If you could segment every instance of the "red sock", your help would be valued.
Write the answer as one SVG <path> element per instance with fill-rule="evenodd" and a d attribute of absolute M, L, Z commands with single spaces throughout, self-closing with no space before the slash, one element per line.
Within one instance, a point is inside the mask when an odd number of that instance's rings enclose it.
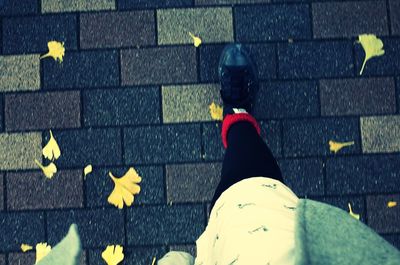
<path fill-rule="evenodd" d="M 255 128 L 256 129 L 258 134 L 260 135 L 261 134 L 261 130 L 258 123 L 254 117 L 247 113 L 237 113 L 233 114 L 227 114 L 223 120 L 221 136 L 224 147 L 226 149 L 228 145 L 227 137 L 229 128 L 235 123 L 241 121 L 247 121 L 251 123 Z"/>

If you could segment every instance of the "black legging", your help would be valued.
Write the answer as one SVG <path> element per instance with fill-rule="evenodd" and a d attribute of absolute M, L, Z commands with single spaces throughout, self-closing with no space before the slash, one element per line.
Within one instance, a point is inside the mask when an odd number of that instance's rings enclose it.
<path fill-rule="evenodd" d="M 226 150 L 222 167 L 221 179 L 217 187 L 211 203 L 210 212 L 221 194 L 232 185 L 244 179 L 257 176 L 269 177 L 280 181 L 285 184 L 279 167 L 272 153 L 265 142 L 258 134 L 256 130 L 250 122 L 244 121 L 239 121 L 239 122 L 232 124 L 228 132 L 228 146 Z"/>

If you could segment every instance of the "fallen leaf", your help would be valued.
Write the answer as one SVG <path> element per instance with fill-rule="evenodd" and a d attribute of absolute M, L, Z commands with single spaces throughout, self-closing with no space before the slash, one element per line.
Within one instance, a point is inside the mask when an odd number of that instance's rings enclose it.
<path fill-rule="evenodd" d="M 382 48 L 383 48 L 383 42 L 373 34 L 362 34 L 364 35 L 359 35 L 359 40 L 356 42 L 361 44 L 365 52 L 365 58 L 361 69 L 360 74 L 361 75 L 364 69 L 366 63 L 370 58 L 378 56 L 382 56 L 385 52 Z"/>
<path fill-rule="evenodd" d="M 194 46 L 196 47 L 200 47 L 199 46 L 202 42 L 200 38 L 194 35 L 190 32 L 189 31 L 189 35 L 193 38 L 194 42 Z"/>
<path fill-rule="evenodd" d="M 152 264 L 153 265 L 155 264 L 156 258 L 157 257 L 153 257 Z"/>
<path fill-rule="evenodd" d="M 397 204 L 397 202 L 393 201 L 389 201 L 387 204 L 388 208 L 395 207 Z"/>
<path fill-rule="evenodd" d="M 43 258 L 51 251 L 51 246 L 46 243 L 38 243 L 36 246 L 36 260 L 35 264 L 36 264 Z"/>
<path fill-rule="evenodd" d="M 213 102 L 211 102 L 213 103 L 209 106 L 210 112 L 212 119 L 217 120 L 223 120 L 223 108 L 217 105 Z"/>
<path fill-rule="evenodd" d="M 57 171 L 57 168 L 56 166 L 52 161 L 49 165 L 45 166 L 41 165 L 35 158 L 36 165 L 37 163 L 39 167 L 40 167 L 47 178 L 51 179 Z"/>
<path fill-rule="evenodd" d="M 48 42 L 48 46 L 49 52 L 46 54 L 41 56 L 40 59 L 48 57 L 50 57 L 50 56 L 57 61 L 57 59 L 59 59 L 61 63 L 65 54 L 64 42 L 61 43 L 56 41 L 50 41 Z"/>
<path fill-rule="evenodd" d="M 84 170 L 84 177 L 86 177 L 86 175 L 92 172 L 92 165 L 89 165 L 85 167 Z"/>
<path fill-rule="evenodd" d="M 43 148 L 42 152 L 45 158 L 50 159 L 48 160 L 54 161 L 54 159 L 58 159 L 60 157 L 61 153 L 60 149 L 58 145 L 58 144 L 53 136 L 51 129 L 50 132 L 50 138 L 48 142 L 44 148 Z"/>
<path fill-rule="evenodd" d="M 354 141 L 350 142 L 342 142 L 344 143 L 336 142 L 331 140 L 329 141 L 330 151 L 331 151 L 335 153 L 336 153 L 341 149 L 346 146 L 354 145 Z"/>
<path fill-rule="evenodd" d="M 140 186 L 135 183 L 141 183 L 141 178 L 133 168 L 131 167 L 125 174 L 123 177 L 119 178 L 114 177 L 110 171 L 109 175 L 113 180 L 115 185 L 114 189 L 108 198 L 108 202 L 114 205 L 122 210 L 124 202 L 127 206 L 131 206 L 134 200 L 134 194 L 138 194 L 140 191 Z"/>
<path fill-rule="evenodd" d="M 352 209 L 350 203 L 348 203 L 348 206 L 350 210 L 349 214 L 353 217 L 358 220 L 360 219 L 360 215 L 358 214 L 354 214 L 352 211 Z"/>
<path fill-rule="evenodd" d="M 27 244 L 21 244 L 21 250 L 24 252 L 28 251 L 33 249 L 33 247 Z"/>
<path fill-rule="evenodd" d="M 124 258 L 123 249 L 123 247 L 119 245 L 109 245 L 102 253 L 102 258 L 106 261 L 107 265 L 116 265 L 121 262 Z"/>

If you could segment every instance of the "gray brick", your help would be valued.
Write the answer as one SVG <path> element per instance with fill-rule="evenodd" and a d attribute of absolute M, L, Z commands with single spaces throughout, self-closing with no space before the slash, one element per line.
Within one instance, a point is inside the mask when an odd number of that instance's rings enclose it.
<path fill-rule="evenodd" d="M 201 154 L 201 145 L 200 124 L 190 124 L 188 125 L 174 125 L 152 126 L 148 126 L 132 128 L 124 128 L 124 135 L 125 159 L 125 164 L 146 163 L 186 162 L 196 161 L 200 160 Z"/>
<path fill-rule="evenodd" d="M 145 9 L 143 8 L 149 9 L 162 8 L 183 7 L 188 7 L 193 5 L 192 0 L 175 0 L 171 1 L 169 0 L 165 1 L 153 0 L 134 0 L 136 1 L 128 0 L 117 0 L 118 2 L 118 9 L 120 10 L 133 9 Z"/>
<path fill-rule="evenodd" d="M 398 202 L 400 199 L 400 195 L 384 195 L 368 196 L 366 197 L 368 218 L 368 223 L 370 227 L 379 233 L 400 233 L 400 226 L 398 225 L 400 222 L 400 208 L 398 207 L 390 208 L 386 206 L 389 201 L 394 201 Z"/>
<path fill-rule="evenodd" d="M 126 226 L 128 245 L 172 244 L 181 244 L 194 243 L 203 232 L 205 227 L 205 216 L 203 204 L 192 204 L 190 205 L 157 206 L 137 207 L 127 209 L 127 222 Z"/>
<path fill-rule="evenodd" d="M 380 234 L 380 236 L 384 238 L 384 239 L 390 243 L 395 247 L 398 249 L 400 249 L 400 236 L 397 234 Z"/>
<path fill-rule="evenodd" d="M 311 78 L 334 77 L 346 77 L 353 76 L 354 67 L 353 62 L 352 43 L 349 41 L 331 41 L 327 42 L 309 42 L 282 44 L 278 44 L 279 72 L 279 78 Z"/>
<path fill-rule="evenodd" d="M 75 15 L 48 15 L 44 16 L 20 17 L 7 18 L 3 19 L 3 53 L 6 54 L 33 53 L 39 53 L 44 54 L 48 52 L 48 46 L 47 44 L 51 39 L 59 42 L 64 42 L 64 46 L 66 50 L 77 49 L 77 34 L 76 30 L 77 26 L 77 19 Z"/>
<path fill-rule="evenodd" d="M 6 265 L 5 255 L 0 254 L 0 265 Z"/>
<path fill-rule="evenodd" d="M 76 208 L 83 207 L 83 187 L 82 170 L 62 170 L 57 172 L 51 180 L 47 180 L 41 171 L 7 173 L 6 177 L 7 181 L 7 209 L 12 210 L 35 209 L 71 208 Z"/>
<path fill-rule="evenodd" d="M 38 167 L 34 160 L 37 159 L 40 163 L 42 160 L 42 141 L 41 134 L 36 132 L 32 132 L 28 133 L 4 133 L 0 134 L 0 170 L 21 169 L 30 169 Z"/>
<path fill-rule="evenodd" d="M 397 113 L 400 113 L 400 77 L 398 77 L 396 81 L 396 89 L 397 97 L 396 95 L 397 101 Z"/>
<path fill-rule="evenodd" d="M 39 54 L 29 54 L 25 55 L 5 56 L 0 56 L 0 92 L 16 91 L 27 90 L 36 90 L 40 89 L 40 65 Z"/>
<path fill-rule="evenodd" d="M 41 0 L 41 13 L 56 12 L 63 12 L 84 11 L 110 10 L 116 10 L 116 0 L 59 0 Z"/>
<path fill-rule="evenodd" d="M 144 247 L 136 246 L 132 248 L 124 246 L 123 252 L 124 254 L 123 264 L 129 265 L 146 264 L 152 264 L 153 257 L 156 257 L 156 265 L 158 261 L 162 257 L 167 253 L 166 247 L 162 246 L 155 247 L 149 246 Z M 105 247 L 100 250 L 89 250 L 89 261 L 90 261 L 88 265 L 94 265 L 105 264 L 105 260 L 101 257 L 103 250 L 104 252 Z"/>
<path fill-rule="evenodd" d="M 217 187 L 221 177 L 222 163 L 202 163 L 200 164 L 190 164 L 166 165 L 166 180 L 167 202 L 170 203 L 211 201 L 213 197 L 216 187 Z"/>
<path fill-rule="evenodd" d="M 20 247 L 21 243 L 33 244 L 40 242 L 45 242 L 45 233 L 44 214 L 39 212 L 14 212 L 10 213 L 4 212 L 0 212 L 0 234 L 2 235 L 0 238 L 0 251 L 3 252 L 16 251 L 20 251 Z"/>
<path fill-rule="evenodd" d="M 309 8 L 307 5 L 299 4 L 290 4 L 292 5 L 278 4 L 280 5 L 248 6 L 239 6 L 234 8 L 237 35 L 236 38 L 239 42 L 260 41 L 299 39 L 307 39 L 312 37 Z"/>
<path fill-rule="evenodd" d="M 185 82 L 197 82 L 197 74 L 196 51 L 194 46 L 182 46 L 180 47 L 166 47 L 142 49 L 121 50 L 121 81 L 122 85 L 158 84 L 167 84 Z"/>
<path fill-rule="evenodd" d="M 341 79 L 320 80 L 321 115 L 329 116 L 334 115 L 356 115 L 371 114 L 394 113 L 396 112 L 396 105 L 395 86 L 393 78 L 359 78 L 357 79 Z"/>
<path fill-rule="evenodd" d="M 100 248 L 104 249 L 109 244 L 116 244 L 123 245 L 125 241 L 124 228 L 124 212 L 118 209 L 102 208 L 101 209 L 91 210 L 86 210 L 52 211 L 47 213 L 48 241 L 49 245 L 54 245 L 60 241 L 64 237 L 72 223 L 77 223 L 79 233 L 83 248 Z"/>
<path fill-rule="evenodd" d="M 110 170 L 115 177 L 122 177 L 130 167 L 121 167 L 117 168 L 97 168 L 90 174 L 86 176 L 85 184 L 86 188 L 85 192 L 86 194 L 86 203 L 88 207 L 97 206 L 110 206 L 111 204 L 107 200 L 114 188 L 114 183 L 108 174 Z M 133 205 L 165 203 L 164 188 L 165 184 L 162 167 L 139 167 L 134 167 L 142 179 L 139 185 L 141 189 L 140 193 L 134 196 L 134 200 Z"/>
<path fill-rule="evenodd" d="M 5 15 L 9 16 L 10 15 L 15 15 L 32 14 L 36 14 L 39 12 L 38 7 L 38 1 L 36 0 L 27 0 L 23 1 L 19 0 L 4 0 L 0 2 L 4 3 L 3 4 L 0 8 L 0 14 L 1 16 Z"/>
<path fill-rule="evenodd" d="M 255 116 L 261 119 L 280 118 L 303 117 L 319 116 L 318 88 L 316 82 L 310 81 L 295 82 L 291 81 L 292 82 L 276 82 L 260 83 L 260 89 L 255 100 L 254 115 Z"/>
<path fill-rule="evenodd" d="M 4 180 L 3 182 L 4 176 L 1 172 L 0 174 L 0 211 L 4 209 L 4 190 L 3 186 Z M 1 261 L 0 263 L 1 265 Z"/>
<path fill-rule="evenodd" d="M 390 13 L 391 27 L 392 35 L 400 35 L 400 1 L 394 0 L 389 0 L 390 9 Z"/>
<path fill-rule="evenodd" d="M 33 248 L 32 252 L 22 253 L 9 253 L 8 257 L 9 265 L 24 265 L 35 264 L 36 258 L 35 249 L 35 245 L 38 243 L 42 243 L 40 242 L 35 242 L 32 244 Z"/>
<path fill-rule="evenodd" d="M 244 47 L 249 51 L 250 55 L 256 66 L 258 73 L 258 77 L 260 80 L 267 79 L 275 79 L 277 75 L 276 66 L 276 49 L 275 44 L 243 44 Z M 200 46 L 200 80 L 203 82 L 219 82 L 219 76 L 218 71 L 219 59 L 222 51 L 226 44 L 213 44 L 209 45 L 205 44 Z"/>
<path fill-rule="evenodd" d="M 362 156 L 339 157 L 327 158 L 326 174 L 326 189 L 327 195 L 336 194 L 334 195 L 349 194 L 374 193 L 381 192 L 399 192 L 400 180 L 399 166 L 400 158 L 398 155 L 364 155 Z"/>
<path fill-rule="evenodd" d="M 211 116 L 209 107 L 213 101 L 221 107 L 223 103 L 219 92 L 220 86 L 219 84 L 196 84 L 192 85 L 168 86 L 162 86 L 162 103 L 163 123 L 189 122 L 204 121 L 213 121 Z"/>
<path fill-rule="evenodd" d="M 156 45 L 156 30 L 154 25 L 155 21 L 154 13 L 151 11 L 135 11 L 131 12 L 117 12 L 87 13 L 80 14 L 80 48 L 95 48 L 118 47 L 149 45 Z"/>
<path fill-rule="evenodd" d="M 46 89 L 69 88 L 73 89 L 77 88 L 94 87 L 115 86 L 119 84 L 119 79 L 118 52 L 114 50 L 109 51 L 92 51 L 68 52 L 68 57 L 65 57 L 62 64 L 57 62 L 52 59 L 47 60 L 43 59 L 42 63 L 43 71 L 43 88 Z"/>
<path fill-rule="evenodd" d="M 188 32 L 200 37 L 202 41 L 206 43 L 215 42 L 233 42 L 233 26 L 232 9 L 225 7 L 217 7 L 219 8 L 214 8 L 162 9 L 157 10 L 158 44 L 193 44 L 193 40 Z"/>
<path fill-rule="evenodd" d="M 0 132 L 3 132 L 4 128 L 3 129 L 4 125 L 3 125 L 4 123 L 4 119 L 6 119 L 2 116 L 4 116 L 4 101 L 3 97 L 4 98 L 3 94 L 0 94 L 0 111 L 1 109 L 0 114 Z"/>
<path fill-rule="evenodd" d="M 360 121 L 362 141 L 362 147 L 363 153 L 383 153 L 400 152 L 400 115 L 389 115 L 387 116 L 365 117 L 360 117 Z"/>
<path fill-rule="evenodd" d="M 236 4 L 242 4 L 261 3 L 268 3 L 272 1 L 270 0 L 195 0 L 195 5 L 219 5 L 223 4 L 227 5 Z"/>
<path fill-rule="evenodd" d="M 385 1 L 356 1 L 352 2 L 334 2 L 312 3 L 313 25 L 314 37 L 319 38 L 342 37 L 352 37 L 367 33 L 378 35 L 388 35 L 388 24 L 386 4 Z"/>
<path fill-rule="evenodd" d="M 109 89 L 87 90 L 83 90 L 83 113 L 85 126 L 108 125 L 130 125 L 156 123 L 159 124 L 161 119 L 161 107 L 159 101 L 159 87 L 125 87 L 122 89 Z"/>
<path fill-rule="evenodd" d="M 103 166 L 108 165 L 118 165 L 122 163 L 121 134 L 119 129 L 112 128 L 102 129 L 94 129 L 91 128 L 87 129 L 79 129 L 60 131 L 56 130 L 52 130 L 53 135 L 56 140 L 57 141 L 61 151 L 61 155 L 56 162 L 58 168 L 76 166 L 84 167 L 91 163 L 94 166 L 99 165 Z M 49 137 L 49 132 L 44 133 L 44 138 L 43 142 L 47 144 Z"/>
<path fill-rule="evenodd" d="M 67 92 L 41 93 L 7 94 L 5 96 L 5 126 L 7 131 L 24 130 L 44 129 L 76 127 L 80 127 L 80 95 L 79 91 L 71 91 Z"/>
<path fill-rule="evenodd" d="M 343 154 L 360 153 L 361 149 L 359 141 L 360 136 L 359 121 L 355 118 L 329 118 L 319 119 L 297 120 L 293 120 L 283 121 L 283 152 L 285 157 L 298 157 L 314 155 L 319 155 L 334 156 L 335 154 L 330 151 L 329 142 L 331 140 L 338 142 L 347 142 L 354 141 L 354 145 L 343 148 L 337 154 Z"/>

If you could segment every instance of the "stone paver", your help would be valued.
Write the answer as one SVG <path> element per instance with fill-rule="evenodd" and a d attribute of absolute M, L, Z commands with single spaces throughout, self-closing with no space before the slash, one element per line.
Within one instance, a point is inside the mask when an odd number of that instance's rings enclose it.
<path fill-rule="evenodd" d="M 195 5 L 224 5 L 239 4 L 243 4 L 260 3 L 268 3 L 272 1 L 270 0 L 195 0 Z"/>
<path fill-rule="evenodd" d="M 0 15 L 19 15 L 32 14 L 36 14 L 39 12 L 38 1 L 36 0 L 28 0 L 24 1 L 16 0 L 5 0 L 1 1 L 3 4 L 0 9 Z"/>
<path fill-rule="evenodd" d="M 4 181 L 4 175 L 2 174 L 0 174 L 0 211 L 4 209 L 4 183 L 3 185 Z"/>
<path fill-rule="evenodd" d="M 400 35 L 400 2 L 396 0 L 389 0 L 390 10 L 391 26 L 392 34 L 395 35 Z"/>
<path fill-rule="evenodd" d="M 112 10 L 116 9 L 116 0 L 41 0 L 41 13 L 60 12 L 64 12 L 85 11 L 89 11 Z"/>
<path fill-rule="evenodd" d="M 148 0 L 138 0 L 134 1 L 130 0 L 116 0 L 118 3 L 118 9 L 121 10 L 139 9 L 148 8 L 162 8 L 183 7 L 187 7 L 192 6 L 193 0 L 176 0 L 170 1 Z"/>

